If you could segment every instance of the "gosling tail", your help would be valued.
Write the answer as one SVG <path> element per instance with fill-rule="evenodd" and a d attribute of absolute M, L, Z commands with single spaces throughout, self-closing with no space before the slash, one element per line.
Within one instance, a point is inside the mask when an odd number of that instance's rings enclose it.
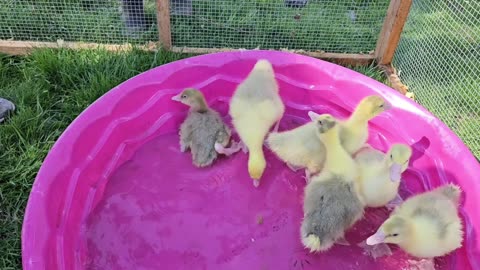
<path fill-rule="evenodd" d="M 439 192 L 443 195 L 449 199 L 457 205 L 459 204 L 460 199 L 462 191 L 460 187 L 454 184 L 450 183 L 450 184 L 445 185 L 437 188 L 438 192 Z"/>
<path fill-rule="evenodd" d="M 266 167 L 266 161 L 264 156 L 263 149 L 260 148 L 260 150 L 255 150 L 249 149 L 248 171 L 251 178 L 255 180 L 260 180 L 263 174 Z"/>
<path fill-rule="evenodd" d="M 310 252 L 318 252 L 322 250 L 321 245 L 321 241 L 319 237 L 313 234 L 311 234 L 305 237 L 301 237 L 303 238 L 301 239 L 304 246 L 310 250 Z"/>

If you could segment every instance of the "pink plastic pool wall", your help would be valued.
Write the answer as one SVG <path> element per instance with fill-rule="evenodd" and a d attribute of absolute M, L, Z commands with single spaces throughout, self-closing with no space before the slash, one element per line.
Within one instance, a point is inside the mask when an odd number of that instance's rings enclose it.
<path fill-rule="evenodd" d="M 352 246 L 337 246 L 324 254 L 310 254 L 302 248 L 299 238 L 304 181 L 301 172 L 292 172 L 266 149 L 268 165 L 260 187 L 255 190 L 247 172 L 247 156 L 241 152 L 229 158 L 222 158 L 210 168 L 200 169 L 192 167 L 190 154 L 179 152 L 177 130 L 188 108 L 169 99 L 187 86 L 202 89 L 210 105 L 227 118 L 229 98 L 236 87 L 246 76 L 258 58 L 266 58 L 273 63 L 281 94 L 287 109 L 281 124 L 281 130 L 290 129 L 308 121 L 307 111 L 328 112 L 340 117 L 348 116 L 360 99 L 369 94 L 380 94 L 395 107 L 371 121 L 369 143 L 384 151 L 395 141 L 410 144 L 414 150 L 409 169 L 405 172 L 401 192 L 404 197 L 448 182 L 458 183 L 465 192 L 461 213 L 466 226 L 466 240 L 463 247 L 450 255 L 436 260 L 436 269 L 479 269 L 480 245 L 476 237 L 480 231 L 480 199 L 479 164 L 459 139 L 442 123 L 421 107 L 382 84 L 360 74 L 333 64 L 300 55 L 271 51 L 245 51 L 198 56 L 158 67 L 135 77 L 115 88 L 94 103 L 73 122 L 53 147 L 43 165 L 33 186 L 25 216 L 22 241 L 24 270 L 99 269 L 243 269 L 408 269 L 409 257 L 392 245 L 393 256 L 374 259 L 366 255 L 356 244 L 374 232 L 388 213 L 383 209 L 372 211 L 346 235 Z"/>

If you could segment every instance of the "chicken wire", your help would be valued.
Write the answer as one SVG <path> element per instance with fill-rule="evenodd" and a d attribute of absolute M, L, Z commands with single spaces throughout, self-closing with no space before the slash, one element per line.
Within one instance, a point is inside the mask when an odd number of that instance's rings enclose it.
<path fill-rule="evenodd" d="M 241 48 L 290 49 L 347 53 L 366 53 L 373 50 L 390 0 L 170 0 L 172 38 L 174 46 L 204 48 Z M 155 0 L 0 0 L 0 39 L 6 40 L 47 41 L 60 40 L 105 43 L 121 43 L 128 42 L 139 43 L 158 40 L 158 32 L 156 26 Z"/>
<path fill-rule="evenodd" d="M 400 72 L 400 77 L 415 95 L 418 102 L 428 109 L 451 128 L 470 148 L 476 157 L 480 158 L 480 101 L 480 0 L 414 0 L 410 13 L 394 58 L 394 64 Z"/>
<path fill-rule="evenodd" d="M 375 48 L 376 43 L 390 0 L 179 0 L 171 4 L 171 20 L 173 45 L 200 48 L 291 49 L 311 51 L 321 51 L 343 53 L 367 53 Z"/>
<path fill-rule="evenodd" d="M 123 43 L 127 42 L 138 43 L 158 40 L 158 34 L 155 17 L 156 11 L 154 0 L 143 1 L 133 0 L 0 0 L 0 39 L 7 40 L 36 41 L 55 41 L 59 40 L 104 43 Z"/>

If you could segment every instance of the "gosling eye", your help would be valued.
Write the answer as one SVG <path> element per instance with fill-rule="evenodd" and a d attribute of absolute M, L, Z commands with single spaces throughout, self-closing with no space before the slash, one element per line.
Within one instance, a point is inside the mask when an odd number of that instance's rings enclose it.
<path fill-rule="evenodd" d="M 393 159 L 393 154 L 392 155 L 391 153 L 390 158 Z"/>
<path fill-rule="evenodd" d="M 186 95 L 182 95 L 182 96 L 180 97 L 184 99 L 188 97 Z"/>
<path fill-rule="evenodd" d="M 393 237 L 396 237 L 400 234 L 397 233 L 392 234 Z"/>
<path fill-rule="evenodd" d="M 378 107 L 383 108 L 384 106 L 384 104 L 382 104 Z"/>
<path fill-rule="evenodd" d="M 321 125 L 323 124 L 321 119 L 320 121 L 319 119 L 318 124 Z"/>

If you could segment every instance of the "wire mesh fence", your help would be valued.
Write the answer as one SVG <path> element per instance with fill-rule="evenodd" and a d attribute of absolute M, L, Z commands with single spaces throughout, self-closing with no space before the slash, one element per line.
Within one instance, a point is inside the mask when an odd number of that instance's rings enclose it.
<path fill-rule="evenodd" d="M 207 48 L 243 48 L 250 49 L 257 48 L 280 49 L 284 48 L 344 53 L 366 53 L 374 49 L 389 4 L 388 0 L 242 0 L 186 0 L 179 4 L 172 3 L 172 13 L 171 17 L 173 41 L 174 46 L 200 47 Z M 177 6 L 183 6 L 184 13 L 174 11 Z"/>
<path fill-rule="evenodd" d="M 390 0 L 170 0 L 172 36 L 174 46 L 204 48 L 240 48 L 289 49 L 346 53 L 366 53 L 374 49 Z M 142 43 L 159 40 L 156 27 L 155 0 L 0 0 L 0 39 L 13 40 L 56 41 L 56 40 L 107 43 Z"/>
<path fill-rule="evenodd" d="M 156 28 L 155 11 L 155 1 L 121 0 L 0 0 L 0 39 L 9 40 L 32 41 L 54 41 L 59 40 L 104 43 L 141 43 L 158 40 L 158 32 Z"/>
<path fill-rule="evenodd" d="M 419 103 L 423 105 L 450 127 L 470 148 L 476 157 L 480 159 L 480 13 L 480 1 L 470 0 L 414 0 L 400 43 L 395 55 L 394 63 L 400 72 L 400 77 L 415 95 Z"/>
<path fill-rule="evenodd" d="M 170 17 L 173 46 L 199 48 L 291 49 L 318 52 L 351 53 L 368 53 L 374 49 L 390 0 L 170 0 Z M 419 102 L 450 126 L 470 147 L 476 156 L 480 158 L 480 138 L 477 134 L 480 129 L 480 28 L 480 2 L 475 0 L 414 0 L 395 58 L 395 64 L 401 72 L 400 76 L 415 94 Z M 60 39 L 65 41 L 119 44 L 127 42 L 139 44 L 158 40 L 155 0 L 0 0 L 0 39 L 23 41 L 56 41 Z"/>

